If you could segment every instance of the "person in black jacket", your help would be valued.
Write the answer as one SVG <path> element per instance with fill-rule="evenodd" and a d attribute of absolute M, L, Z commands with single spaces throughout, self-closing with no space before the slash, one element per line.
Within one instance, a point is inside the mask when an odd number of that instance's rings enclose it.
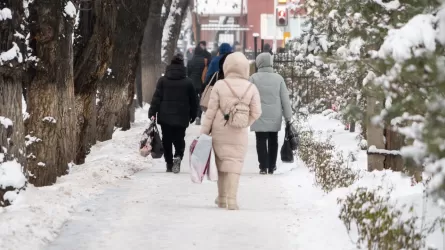
<path fill-rule="evenodd" d="M 210 62 L 205 52 L 199 44 L 195 49 L 193 57 L 187 64 L 187 71 L 188 77 L 192 80 L 195 90 L 197 97 L 197 101 L 199 105 L 200 96 L 203 89 L 203 83 L 202 78 L 204 69 Z M 200 125 L 200 119 L 202 111 L 198 104 L 197 111 L 196 125 Z M 206 63 L 207 60 L 207 65 Z"/>
<path fill-rule="evenodd" d="M 180 165 L 185 151 L 185 132 L 190 123 L 194 122 L 196 118 L 198 105 L 196 92 L 191 79 L 187 78 L 186 73 L 186 69 L 184 65 L 184 59 L 182 54 L 176 54 L 172 60 L 171 65 L 167 66 L 165 75 L 159 78 L 149 111 L 149 118 L 157 116 L 157 122 L 161 127 L 163 137 L 162 141 L 164 149 L 164 156 L 167 167 L 167 172 L 179 173 L 180 169 Z M 175 153 L 173 156 L 172 147 L 172 143 L 175 148 Z"/>
<path fill-rule="evenodd" d="M 200 41 L 199 46 L 203 49 L 205 56 L 208 60 L 209 64 L 212 59 L 212 56 L 210 52 L 209 53 L 207 49 L 207 45 L 206 41 Z"/>

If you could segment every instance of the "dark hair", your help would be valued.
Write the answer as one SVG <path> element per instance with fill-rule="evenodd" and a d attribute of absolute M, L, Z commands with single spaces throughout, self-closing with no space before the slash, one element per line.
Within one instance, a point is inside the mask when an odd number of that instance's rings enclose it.
<path fill-rule="evenodd" d="M 218 79 L 224 79 L 225 75 L 224 77 L 223 66 L 225 61 L 228 55 L 232 54 L 234 52 L 230 52 L 228 53 L 223 55 L 220 60 L 219 63 L 219 68 Z"/>
<path fill-rule="evenodd" d="M 207 45 L 206 41 L 200 41 L 199 44 L 202 45 L 207 46 Z"/>
<path fill-rule="evenodd" d="M 182 53 L 176 53 L 173 57 L 171 61 L 171 64 L 184 64 L 184 57 Z"/>

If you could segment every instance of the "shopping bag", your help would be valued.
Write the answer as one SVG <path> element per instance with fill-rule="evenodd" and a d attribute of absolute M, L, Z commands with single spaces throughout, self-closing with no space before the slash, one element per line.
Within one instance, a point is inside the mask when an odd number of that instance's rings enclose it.
<path fill-rule="evenodd" d="M 139 150 L 141 156 L 146 157 L 150 155 L 155 159 L 160 158 L 163 156 L 164 150 L 162 144 L 162 142 L 158 128 L 154 119 L 152 119 L 148 129 L 145 130 L 140 141 L 140 145 Z"/>
<path fill-rule="evenodd" d="M 293 163 L 294 161 L 293 153 L 289 140 L 287 140 L 286 137 L 280 151 L 281 155 L 281 158 L 282 162 L 287 163 Z"/>
<path fill-rule="evenodd" d="M 192 182 L 197 183 L 201 183 L 204 177 L 210 166 L 211 153 L 212 145 L 212 137 L 208 135 L 203 134 L 193 141 L 190 147 L 190 156 L 189 160 L 190 170 Z"/>
<path fill-rule="evenodd" d="M 209 181 L 217 181 L 218 179 L 218 171 L 214 160 L 213 161 L 211 160 L 210 159 L 215 159 L 214 153 L 212 149 L 211 153 L 211 157 L 209 159 L 210 161 L 210 163 L 206 173 L 206 176 Z"/>
<path fill-rule="evenodd" d="M 163 146 L 161 138 L 160 133 L 156 124 L 153 121 L 153 127 L 151 135 L 151 145 L 152 149 L 151 151 L 151 155 L 153 159 L 157 159 L 162 157 L 164 152 Z"/>
<path fill-rule="evenodd" d="M 140 141 L 139 151 L 141 156 L 146 157 L 151 154 L 151 149 L 152 151 L 150 132 L 150 128 L 146 130 L 145 130 Z"/>
<path fill-rule="evenodd" d="M 286 123 L 285 133 L 285 137 L 289 142 L 291 150 L 294 151 L 298 149 L 299 143 L 299 136 L 296 128 L 292 123 L 288 122 L 289 123 Z"/>

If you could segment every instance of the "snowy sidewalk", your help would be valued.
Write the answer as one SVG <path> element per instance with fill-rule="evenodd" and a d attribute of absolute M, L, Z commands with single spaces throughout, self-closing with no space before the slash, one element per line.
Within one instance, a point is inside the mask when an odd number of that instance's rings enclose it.
<path fill-rule="evenodd" d="M 154 166 L 137 174 L 128 180 L 123 180 L 97 197 L 81 205 L 73 217 L 63 228 L 60 235 L 47 249 L 89 249 L 93 250 L 106 249 L 203 249 L 281 249 L 298 249 L 296 233 L 299 227 L 303 228 L 298 222 L 298 201 L 294 197 L 303 198 L 300 202 L 304 202 L 306 196 L 311 194 L 302 188 L 296 177 L 308 179 L 306 188 L 313 189 L 311 176 L 300 176 L 307 170 L 300 166 L 301 170 L 287 173 L 298 164 L 279 164 L 278 174 L 271 176 L 259 176 L 255 146 L 255 136 L 251 132 L 249 140 L 249 150 L 239 190 L 239 199 L 240 211 L 229 211 L 217 208 L 213 203 L 217 193 L 216 183 L 192 184 L 188 171 L 188 153 L 183 161 L 181 173 L 177 175 L 165 172 L 163 160 L 154 160 Z M 199 127 L 192 125 L 187 132 L 187 146 L 199 131 Z"/>

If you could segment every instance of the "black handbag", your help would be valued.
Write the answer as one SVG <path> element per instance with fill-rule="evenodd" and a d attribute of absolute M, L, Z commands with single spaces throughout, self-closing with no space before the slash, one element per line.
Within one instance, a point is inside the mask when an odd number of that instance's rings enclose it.
<path fill-rule="evenodd" d="M 285 140 L 288 140 L 290 145 L 291 150 L 294 151 L 298 149 L 299 145 L 299 136 L 297 130 L 292 124 L 293 123 L 288 122 L 286 125 L 285 132 Z"/>
<path fill-rule="evenodd" d="M 280 151 L 281 155 L 281 158 L 282 162 L 287 163 L 293 163 L 294 161 L 293 152 L 290 145 L 290 143 L 285 137 L 285 139 Z"/>

